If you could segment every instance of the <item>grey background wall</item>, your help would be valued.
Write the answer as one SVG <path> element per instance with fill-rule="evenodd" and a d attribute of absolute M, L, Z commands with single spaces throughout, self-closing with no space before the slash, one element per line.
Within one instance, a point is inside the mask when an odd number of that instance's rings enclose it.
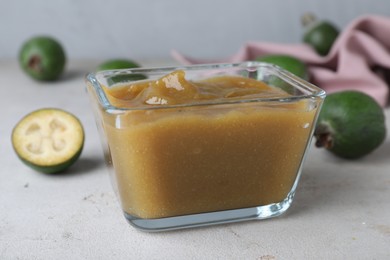
<path fill-rule="evenodd" d="M 200 58 L 211 58 L 224 57 L 233 53 L 246 41 L 251 40 L 258 41 L 294 43 L 299 42 L 302 34 L 300 16 L 307 11 L 315 13 L 318 17 L 329 19 L 341 28 L 360 15 L 371 14 L 390 16 L 390 0 L 242 0 L 238 1 L 218 0 L 115 0 L 111 1 L 95 0 L 0 0 L 0 59 L 16 57 L 21 44 L 26 39 L 33 35 L 48 34 L 58 38 L 63 44 L 69 58 L 78 58 L 89 59 L 98 58 L 129 57 L 137 59 L 160 59 L 169 58 L 171 49 L 176 49 L 183 53 Z"/>

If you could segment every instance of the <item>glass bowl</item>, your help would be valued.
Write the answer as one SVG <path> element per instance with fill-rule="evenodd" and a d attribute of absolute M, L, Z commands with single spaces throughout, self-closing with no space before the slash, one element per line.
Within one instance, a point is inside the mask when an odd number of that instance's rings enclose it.
<path fill-rule="evenodd" d="M 104 71 L 87 75 L 86 79 L 87 89 L 92 102 L 107 164 L 113 185 L 126 218 L 131 225 L 146 231 L 159 231 L 273 217 L 280 215 L 290 207 L 297 187 L 304 159 L 310 143 L 318 114 L 325 96 L 324 91 L 276 66 L 258 62 L 246 62 L 230 64 L 217 64 Z M 131 91 L 134 85 L 147 81 L 155 82 L 173 71 L 183 71 L 188 82 L 198 82 L 228 76 L 252 79 L 268 86 L 275 94 L 234 96 L 225 98 L 193 100 L 176 103 L 157 102 L 161 97 L 153 97 L 155 102 L 151 105 L 146 102 L 134 104 L 120 96 Z"/>

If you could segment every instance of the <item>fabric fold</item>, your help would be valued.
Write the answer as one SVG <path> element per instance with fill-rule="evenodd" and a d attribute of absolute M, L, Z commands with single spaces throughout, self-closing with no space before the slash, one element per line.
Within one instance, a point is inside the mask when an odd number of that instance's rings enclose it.
<path fill-rule="evenodd" d="M 271 54 L 283 54 L 293 56 L 305 62 L 308 66 L 310 74 L 310 81 L 323 89 L 328 93 L 352 89 L 361 91 L 371 96 L 383 107 L 387 105 L 389 98 L 389 82 L 385 81 L 380 73 L 376 73 L 373 69 L 379 67 L 387 69 L 390 74 L 390 18 L 376 15 L 369 15 L 360 17 L 350 23 L 340 34 L 327 56 L 319 56 L 308 44 L 286 44 L 266 42 L 258 42 L 250 41 L 246 43 L 234 54 L 229 57 L 215 60 L 199 59 L 184 55 L 176 50 L 171 51 L 172 57 L 182 64 L 190 65 L 190 64 L 213 63 L 238 62 L 253 60 L 259 56 Z"/>

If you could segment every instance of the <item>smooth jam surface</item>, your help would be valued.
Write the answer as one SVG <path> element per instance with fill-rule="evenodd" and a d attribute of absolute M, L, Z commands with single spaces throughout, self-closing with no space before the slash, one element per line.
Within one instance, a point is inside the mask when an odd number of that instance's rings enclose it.
<path fill-rule="evenodd" d="M 209 78 L 194 82 L 186 80 L 184 71 L 177 70 L 157 80 L 153 80 L 105 89 L 112 104 L 118 107 L 133 107 L 170 105 L 187 104 L 192 104 L 201 103 L 207 101 L 222 101 L 235 99 L 262 97 L 284 97 L 289 96 L 284 92 L 276 88 L 272 88 L 264 83 L 254 79 L 236 76 L 222 76 Z"/>
<path fill-rule="evenodd" d="M 302 100 L 294 102 L 263 103 L 259 102 L 146 110 L 129 110 L 120 115 L 104 114 L 103 120 L 109 146 L 121 203 L 124 211 L 131 215 L 142 218 L 157 218 L 258 206 L 281 202 L 287 197 L 296 179 L 305 149 L 308 143 L 316 110 L 308 101 Z M 177 71 L 158 80 L 106 89 L 107 94 L 113 104 L 120 107 L 159 106 L 220 99 L 262 96 L 271 97 L 288 97 L 287 93 L 258 81 L 236 76 L 222 76 L 194 82 L 185 80 L 184 72 Z"/>

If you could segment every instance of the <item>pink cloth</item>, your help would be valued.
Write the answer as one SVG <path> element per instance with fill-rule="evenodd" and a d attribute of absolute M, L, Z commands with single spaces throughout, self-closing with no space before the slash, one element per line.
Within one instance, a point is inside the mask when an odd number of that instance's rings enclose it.
<path fill-rule="evenodd" d="M 178 61 L 184 64 L 238 62 L 252 60 L 259 56 L 267 54 L 284 54 L 294 56 L 302 60 L 308 65 L 312 83 L 322 88 L 328 93 L 349 89 L 353 89 L 361 91 L 371 96 L 378 101 L 381 106 L 385 106 L 388 102 L 389 90 L 388 86 L 381 76 L 372 71 L 372 67 L 376 65 L 390 69 L 390 18 L 381 16 L 370 15 L 358 18 L 349 24 L 340 34 L 327 56 L 320 56 L 309 46 L 305 44 L 284 44 L 260 42 L 247 42 L 237 53 L 230 57 L 218 60 L 206 60 L 196 59 L 183 55 L 176 51 L 172 51 L 172 56 Z"/>

